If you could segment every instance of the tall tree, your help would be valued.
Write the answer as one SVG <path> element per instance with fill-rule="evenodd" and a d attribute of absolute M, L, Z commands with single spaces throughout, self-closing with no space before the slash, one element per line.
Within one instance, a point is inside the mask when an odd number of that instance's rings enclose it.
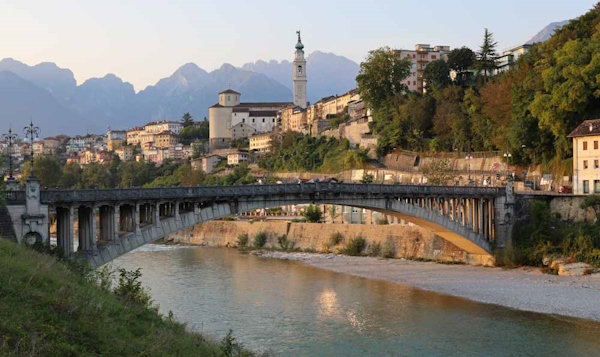
<path fill-rule="evenodd" d="M 388 47 L 383 47 L 369 52 L 367 59 L 361 63 L 359 73 L 356 78 L 359 93 L 369 106 L 375 109 L 380 108 L 386 101 L 395 96 L 404 93 L 408 91 L 408 86 L 402 82 L 410 75 L 412 64 L 412 59 L 408 58 L 401 58 L 399 52 Z"/>
<path fill-rule="evenodd" d="M 476 59 L 476 55 L 470 48 L 466 47 L 462 47 L 454 49 L 448 54 L 447 61 L 448 67 L 456 73 L 455 81 L 462 85 L 468 80 L 468 71 L 472 68 L 474 63 Z"/>
<path fill-rule="evenodd" d="M 430 91 L 436 88 L 440 89 L 450 84 L 450 70 L 448 64 L 443 59 L 439 59 L 431 62 L 425 68 L 423 72 L 423 80 L 425 83 L 427 90 Z"/>
<path fill-rule="evenodd" d="M 495 42 L 493 38 L 493 34 L 486 28 L 485 29 L 484 38 L 483 43 L 477 55 L 478 67 L 482 72 L 483 70 L 484 82 L 488 81 L 487 80 L 488 74 L 493 74 L 493 72 L 496 67 L 495 62 L 497 55 L 496 50 L 497 42 Z"/>
<path fill-rule="evenodd" d="M 184 129 L 185 128 L 190 126 L 193 125 L 193 119 L 190 113 L 188 112 L 187 112 L 182 116 L 182 121 Z"/>

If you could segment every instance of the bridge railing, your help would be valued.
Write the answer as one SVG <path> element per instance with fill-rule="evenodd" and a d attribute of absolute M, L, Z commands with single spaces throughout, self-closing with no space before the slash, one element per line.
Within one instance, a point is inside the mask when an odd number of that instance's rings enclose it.
<path fill-rule="evenodd" d="M 4 191 L 3 194 L 4 202 L 8 205 L 24 205 L 26 202 L 26 198 L 25 191 Z"/>
<path fill-rule="evenodd" d="M 318 183 L 284 184 L 248 185 L 154 188 L 104 189 L 80 190 L 49 190 L 41 192 L 41 199 L 43 203 L 78 202 L 123 201 L 184 199 L 215 199 L 233 197 L 245 197 L 270 195 L 303 194 L 309 195 L 319 193 L 371 194 L 414 195 L 425 196 L 429 195 L 474 196 L 496 196 L 504 194 L 506 188 L 500 187 L 443 186 L 410 185 L 362 184 L 348 183 Z M 22 194 L 24 202 L 24 192 Z"/>

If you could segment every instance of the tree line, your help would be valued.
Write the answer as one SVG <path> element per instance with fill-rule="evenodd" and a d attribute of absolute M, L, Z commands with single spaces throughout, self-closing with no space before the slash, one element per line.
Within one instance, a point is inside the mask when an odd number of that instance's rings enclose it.
<path fill-rule="evenodd" d="M 536 156 L 538 162 L 558 162 L 572 156 L 572 145 L 567 135 L 584 120 L 598 117 L 600 108 L 600 5 L 596 5 L 593 9 L 558 30 L 548 41 L 532 45 L 528 52 L 520 57 L 509 71 L 494 75 L 496 52 L 496 43 L 491 32 L 486 29 L 482 45 L 476 53 L 465 47 L 452 50 L 445 59 L 434 61 L 427 65 L 423 73 L 426 93 L 411 93 L 403 82 L 411 73 L 412 59 L 401 58 L 398 51 L 385 47 L 370 52 L 357 77 L 358 91 L 373 110 L 372 132 L 379 135 L 378 154 L 383 155 L 396 148 L 418 151 L 509 151 L 517 164 L 530 164 Z"/>

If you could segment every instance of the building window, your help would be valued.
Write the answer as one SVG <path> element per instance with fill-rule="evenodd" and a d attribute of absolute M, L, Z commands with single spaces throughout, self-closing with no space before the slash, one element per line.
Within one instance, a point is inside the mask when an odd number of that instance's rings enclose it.
<path fill-rule="evenodd" d="M 436 55 L 432 55 L 431 57 L 433 61 L 434 60 L 436 59 Z"/>
<path fill-rule="evenodd" d="M 227 101 L 230 101 L 230 96 L 228 95 L 227 97 Z"/>
<path fill-rule="evenodd" d="M 588 192 L 589 194 L 589 181 L 587 180 L 583 180 L 583 193 L 587 194 Z"/>
<path fill-rule="evenodd" d="M 600 180 L 594 180 L 594 193 L 600 193 Z"/>
<path fill-rule="evenodd" d="M 413 81 L 413 85 L 416 85 L 416 81 Z"/>
<path fill-rule="evenodd" d="M 583 150 L 587 150 L 588 148 L 587 141 L 584 141 L 583 144 Z"/>
<path fill-rule="evenodd" d="M 598 160 L 594 160 L 594 168 L 597 169 L 600 167 L 600 161 Z"/>
<path fill-rule="evenodd" d="M 262 120 L 263 124 L 265 122 L 265 118 L 263 118 Z"/>
<path fill-rule="evenodd" d="M 245 118 L 243 118 L 242 121 L 242 123 L 245 123 Z"/>
<path fill-rule="evenodd" d="M 298 66 L 298 74 L 302 74 L 302 66 Z"/>
<path fill-rule="evenodd" d="M 596 139 L 594 142 L 594 150 L 598 150 L 598 142 Z"/>
<path fill-rule="evenodd" d="M 584 169 L 588 169 L 588 160 L 583 160 L 583 167 Z"/>
<path fill-rule="evenodd" d="M 253 117 L 252 122 L 255 123 L 255 119 Z"/>

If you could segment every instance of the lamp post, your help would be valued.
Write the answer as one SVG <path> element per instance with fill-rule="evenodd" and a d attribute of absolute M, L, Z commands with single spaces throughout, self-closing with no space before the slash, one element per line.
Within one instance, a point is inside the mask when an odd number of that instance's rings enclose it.
<path fill-rule="evenodd" d="M 536 188 L 536 164 L 535 166 L 536 160 L 536 153 L 534 149 L 533 152 L 533 189 L 535 192 Z M 521 147 L 524 149 L 528 147 L 525 144 L 524 143 Z"/>
<path fill-rule="evenodd" d="M 473 159 L 473 158 L 470 153 L 470 147 L 467 153 L 467 156 L 464 158 L 467 160 L 468 166 L 468 184 L 472 183 L 471 182 L 470 169 L 470 160 Z"/>
<path fill-rule="evenodd" d="M 507 149 L 505 153 L 503 155 L 506 159 L 506 178 L 508 181 L 509 171 L 509 160 L 512 156 L 511 153 L 508 152 L 508 146 Z"/>
<path fill-rule="evenodd" d="M 9 180 L 14 180 L 13 174 L 12 149 L 13 143 L 18 137 L 17 133 L 13 133 L 11 127 L 9 127 L 9 129 L 8 134 L 3 134 L 3 139 L 9 142 L 7 152 L 7 154 L 9 158 Z"/>
<path fill-rule="evenodd" d="M 25 137 L 30 139 L 31 146 L 30 157 L 30 177 L 35 177 L 34 172 L 34 152 L 33 147 L 34 139 L 39 137 L 40 130 L 39 127 L 34 126 L 32 122 L 30 122 L 30 125 L 24 128 Z"/>

